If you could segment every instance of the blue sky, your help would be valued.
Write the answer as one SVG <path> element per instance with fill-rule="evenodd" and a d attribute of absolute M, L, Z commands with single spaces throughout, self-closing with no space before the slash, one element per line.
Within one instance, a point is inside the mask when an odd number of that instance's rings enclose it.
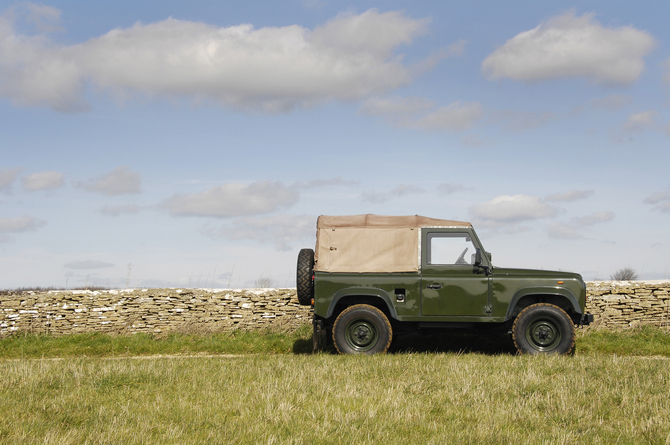
<path fill-rule="evenodd" d="M 198 287 L 253 287 L 258 278 L 269 278 L 277 286 L 295 286 L 295 260 L 300 247 L 313 247 L 316 217 L 321 214 L 414 214 L 472 222 L 497 266 L 569 270 L 582 273 L 587 280 L 604 279 L 621 267 L 633 267 L 643 279 L 670 279 L 670 185 L 669 166 L 670 44 L 666 23 L 670 7 L 664 2 L 646 2 L 643 7 L 623 2 L 436 2 L 364 1 L 353 3 L 326 0 L 223 2 L 136 1 L 98 2 L 60 0 L 44 3 L 0 1 L 0 289 L 25 286 Z"/>

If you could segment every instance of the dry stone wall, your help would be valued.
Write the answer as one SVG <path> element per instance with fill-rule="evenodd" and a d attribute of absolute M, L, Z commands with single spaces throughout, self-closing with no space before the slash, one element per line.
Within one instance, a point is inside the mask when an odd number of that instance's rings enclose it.
<path fill-rule="evenodd" d="M 621 282 L 603 281 L 601 282 L 587 282 L 587 311 L 594 314 L 595 320 L 594 326 L 600 326 L 613 328 L 628 327 L 633 327 L 644 324 L 656 325 L 668 329 L 670 325 L 670 281 L 646 281 Z"/>
<path fill-rule="evenodd" d="M 295 289 L 252 289 L 242 290 L 174 289 L 91 290 L 7 293 L 0 295 L 0 337 L 17 332 L 37 332 L 57 335 L 86 332 L 101 332 L 113 334 L 187 332 L 229 331 L 240 329 L 274 328 L 284 330 L 291 330 L 311 321 L 311 308 L 299 305 Z"/>
<path fill-rule="evenodd" d="M 113 334 L 187 332 L 205 332 L 273 328 L 291 330 L 311 321 L 311 308 L 299 305 L 295 289 L 255 289 L 239 290 L 217 289 L 133 289 L 92 291 L 82 290 L 38 292 L 0 292 L 0 337 L 19 332 L 36 332 L 57 335 L 85 332 L 101 332 Z M 588 282 L 587 287 L 587 310 L 596 316 L 594 325 L 610 328 L 632 327 L 642 324 L 652 324 L 666 328 L 670 327 L 670 282 Z"/>

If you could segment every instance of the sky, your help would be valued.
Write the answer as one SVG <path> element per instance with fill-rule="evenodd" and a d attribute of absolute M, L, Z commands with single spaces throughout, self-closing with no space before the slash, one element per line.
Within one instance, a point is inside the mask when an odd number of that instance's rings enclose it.
<path fill-rule="evenodd" d="M 279 287 L 294 287 L 297 252 L 314 244 L 317 215 L 377 214 L 415 215 L 472 222 L 495 266 L 576 271 L 587 280 L 607 280 L 618 268 L 633 267 L 641 279 L 670 279 L 670 36 L 668 3 L 495 1 L 439 2 L 301 0 L 228 2 L 158 0 L 101 2 L 56 0 L 44 3 L 0 1 L 0 287 L 119 288 L 176 287 L 244 288 L 266 282 Z"/>

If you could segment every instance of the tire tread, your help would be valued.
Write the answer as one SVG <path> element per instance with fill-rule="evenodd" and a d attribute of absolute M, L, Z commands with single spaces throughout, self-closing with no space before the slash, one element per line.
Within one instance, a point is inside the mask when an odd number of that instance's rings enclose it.
<path fill-rule="evenodd" d="M 563 309 L 550 303 L 536 303 L 523 309 L 517 316 L 514 321 L 512 328 L 512 335 L 515 347 L 519 353 L 524 353 L 517 337 L 517 326 L 519 322 L 527 312 L 539 307 L 545 307 L 560 311 L 560 312 L 569 322 L 572 326 L 573 322 Z M 569 355 L 574 352 L 576 341 L 576 333 L 574 327 L 570 332 L 570 344 L 568 350 L 561 354 Z"/>
<path fill-rule="evenodd" d="M 298 256 L 296 278 L 297 297 L 301 305 L 310 305 L 314 294 L 312 275 L 313 275 L 314 257 L 314 249 L 301 249 Z"/>
<path fill-rule="evenodd" d="M 347 308 L 338 315 L 333 325 L 332 334 L 333 343 L 339 354 L 346 354 L 349 352 L 341 350 L 335 335 L 338 331 L 338 325 L 341 321 L 343 316 L 355 310 L 364 309 L 370 310 L 378 314 L 383 322 L 389 334 L 387 344 L 377 353 L 385 353 L 389 348 L 393 339 L 392 328 L 390 322 L 384 313 L 376 307 L 365 304 L 358 304 Z"/>

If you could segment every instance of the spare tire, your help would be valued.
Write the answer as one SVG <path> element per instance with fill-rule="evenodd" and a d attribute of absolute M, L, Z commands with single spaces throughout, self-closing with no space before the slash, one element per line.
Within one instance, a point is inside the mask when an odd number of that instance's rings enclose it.
<path fill-rule="evenodd" d="M 296 282 L 298 300 L 301 305 L 311 305 L 311 302 L 314 295 L 313 270 L 314 262 L 314 249 L 301 249 L 298 256 Z"/>

